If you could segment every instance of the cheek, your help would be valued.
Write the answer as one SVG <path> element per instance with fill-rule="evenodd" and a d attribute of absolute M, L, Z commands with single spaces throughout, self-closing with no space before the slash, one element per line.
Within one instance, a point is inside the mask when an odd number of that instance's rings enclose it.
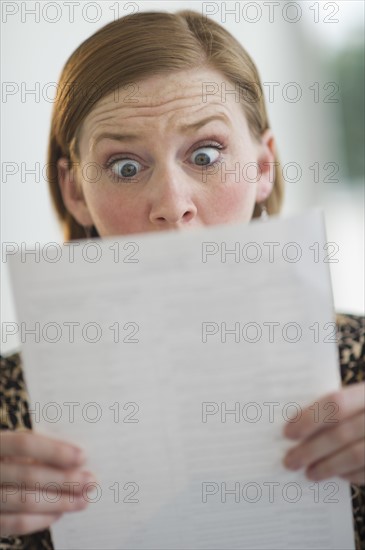
<path fill-rule="evenodd" d="M 209 224 L 239 221 L 247 222 L 251 219 L 255 203 L 256 191 L 256 184 L 242 180 L 236 182 L 234 178 L 227 179 L 226 184 L 222 184 L 216 188 L 215 193 L 210 196 L 208 200 L 204 202 L 205 223 Z"/>
<path fill-rule="evenodd" d="M 92 218 L 100 236 L 103 237 L 114 235 L 120 235 L 140 232 L 141 228 L 142 212 L 141 207 L 142 205 L 130 200 L 117 189 L 114 191 L 109 189 L 104 192 L 100 189 L 94 189 L 85 196 Z"/>
<path fill-rule="evenodd" d="M 257 157 L 255 149 L 249 146 L 249 142 L 247 139 L 244 143 L 248 144 L 244 152 L 238 149 L 233 150 L 230 154 L 226 156 L 217 174 L 212 175 L 211 181 L 212 185 L 209 200 L 204 201 L 205 224 L 232 222 L 250 222 L 255 205 L 258 181 L 260 175 L 257 169 Z"/>

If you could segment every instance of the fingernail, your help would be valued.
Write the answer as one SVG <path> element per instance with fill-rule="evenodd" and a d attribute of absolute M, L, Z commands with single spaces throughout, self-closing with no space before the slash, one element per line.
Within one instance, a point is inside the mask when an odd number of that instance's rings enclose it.
<path fill-rule="evenodd" d="M 97 482 L 95 477 L 91 471 L 85 471 L 82 473 L 82 477 L 83 483 Z"/>
<path fill-rule="evenodd" d="M 306 477 L 312 481 L 317 481 L 321 480 L 321 476 L 319 471 L 313 470 L 307 470 L 306 475 Z"/>
<path fill-rule="evenodd" d="M 80 448 L 76 447 L 73 447 L 74 452 L 75 460 L 77 463 L 81 463 L 85 462 L 86 458 L 86 454 L 84 450 Z"/>
<path fill-rule="evenodd" d="M 284 429 L 283 432 L 284 436 L 290 439 L 299 439 L 299 434 L 295 431 L 293 431 L 292 424 L 287 424 Z"/>
<path fill-rule="evenodd" d="M 74 505 L 75 509 L 82 509 L 88 506 L 89 502 L 82 496 L 77 496 L 79 497 L 75 497 Z"/>
<path fill-rule="evenodd" d="M 285 457 L 284 462 L 285 466 L 291 470 L 296 470 L 300 468 L 301 467 L 300 458 L 295 456 L 295 455 L 290 453 Z"/>

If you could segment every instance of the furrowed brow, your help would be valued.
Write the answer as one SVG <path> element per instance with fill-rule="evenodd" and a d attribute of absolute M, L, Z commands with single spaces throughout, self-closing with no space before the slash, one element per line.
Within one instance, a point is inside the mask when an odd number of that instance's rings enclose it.
<path fill-rule="evenodd" d="M 194 123 L 190 124 L 184 124 L 179 127 L 178 130 L 181 133 L 194 133 L 202 127 L 213 121 L 217 120 L 222 121 L 227 124 L 231 127 L 231 123 L 229 119 L 224 113 L 212 115 Z M 121 142 L 133 142 L 137 141 L 141 139 L 137 134 L 124 134 L 108 132 L 104 132 L 94 137 L 91 141 L 91 151 L 94 150 L 99 142 L 105 139 L 115 140 Z"/>
<path fill-rule="evenodd" d="M 127 142 L 136 141 L 141 138 L 138 135 L 134 134 L 123 134 L 107 132 L 106 133 L 102 133 L 94 137 L 91 141 L 91 148 L 90 146 L 91 151 L 94 150 L 99 142 L 105 139 L 115 140 L 121 142 Z"/>
<path fill-rule="evenodd" d="M 192 133 L 197 130 L 209 123 L 216 120 L 222 121 L 231 127 L 231 123 L 228 117 L 223 113 L 222 114 L 218 114 L 212 115 L 201 120 L 195 123 L 187 125 L 186 124 L 182 125 L 179 127 L 179 131 L 185 133 Z"/>

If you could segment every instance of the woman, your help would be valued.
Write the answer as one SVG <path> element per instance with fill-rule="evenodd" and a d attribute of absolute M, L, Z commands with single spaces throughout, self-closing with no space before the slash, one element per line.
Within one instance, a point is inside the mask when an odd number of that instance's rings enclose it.
<path fill-rule="evenodd" d="M 48 158 L 48 175 L 53 202 L 64 229 L 65 240 L 164 230 L 179 230 L 234 221 L 249 222 L 252 217 L 279 212 L 283 194 L 283 187 L 259 78 L 254 64 L 238 42 L 218 24 L 190 10 L 177 13 L 141 13 L 130 15 L 106 25 L 83 43 L 68 60 L 62 73 L 52 118 Z M 364 508 L 364 470 L 365 463 L 363 358 L 360 350 L 363 339 L 363 322 L 355 316 L 337 316 L 342 374 L 345 388 L 330 396 L 319 396 L 320 407 L 330 400 L 338 404 L 338 422 L 335 427 L 313 422 L 313 415 L 303 413 L 301 421 L 288 425 L 286 436 L 296 438 L 294 450 L 282 459 L 289 469 L 305 467 L 309 479 L 318 480 L 339 476 L 352 482 L 356 542 L 359 549 L 364 536 L 361 514 Z M 83 471 L 84 456 L 69 444 L 33 433 L 13 432 L 22 428 L 31 428 L 28 414 L 21 411 L 28 398 L 22 376 L 19 354 L 2 361 L 2 383 L 1 482 L 24 483 L 27 488 L 40 487 L 50 481 L 87 483 L 92 474 Z M 23 501 L 16 493 L 2 501 L 1 532 L 13 536 L 1 539 L 0 548 L 52 548 L 48 527 L 64 513 L 81 509 L 87 504 L 80 498 L 72 505 L 66 494 L 56 503 Z M 242 167 L 255 166 L 258 177 L 248 177 Z M 239 180 L 233 166 L 240 165 Z"/>

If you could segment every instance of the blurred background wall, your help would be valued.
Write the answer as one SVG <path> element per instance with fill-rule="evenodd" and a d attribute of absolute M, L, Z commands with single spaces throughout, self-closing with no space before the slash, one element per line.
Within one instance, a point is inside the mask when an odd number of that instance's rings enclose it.
<path fill-rule="evenodd" d="M 270 119 L 287 182 L 283 215 L 294 214 L 314 205 L 324 208 L 327 230 L 327 240 L 338 244 L 337 263 L 330 263 L 335 306 L 338 312 L 364 313 L 364 3 L 356 0 L 329 2 L 304 0 L 295 2 L 275 1 L 240 2 L 160 1 L 148 0 L 136 2 L 113 1 L 91 2 L 81 0 L 77 2 L 1 2 L 2 53 L 2 129 L 1 152 L 2 179 L 1 192 L 1 233 L 3 242 L 30 243 L 62 242 L 62 235 L 52 210 L 42 169 L 46 161 L 46 150 L 55 86 L 65 61 L 78 45 L 102 26 L 116 18 L 135 11 L 158 10 L 175 11 L 188 8 L 208 15 L 226 27 L 242 44 L 252 56 L 259 70 L 264 87 Z M 16 321 L 7 265 L 2 263 L 1 310 L 3 322 Z M 6 353 L 18 347 L 19 341 L 15 337 L 1 342 L 1 352 Z M 34 168 L 38 174 L 27 172 Z"/>

